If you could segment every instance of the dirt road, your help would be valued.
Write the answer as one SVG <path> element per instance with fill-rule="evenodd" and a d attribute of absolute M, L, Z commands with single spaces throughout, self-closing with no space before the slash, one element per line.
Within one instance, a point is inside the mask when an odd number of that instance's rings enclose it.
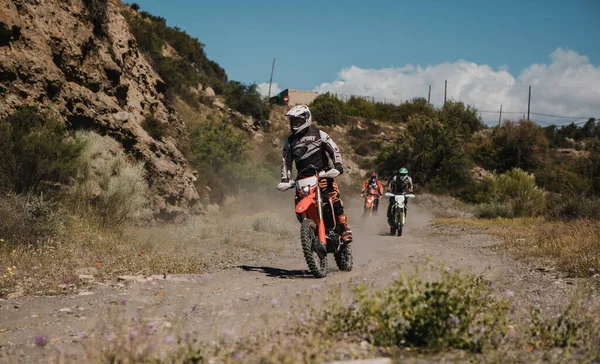
<path fill-rule="evenodd" d="M 92 330 L 113 319 L 117 310 L 126 315 L 132 315 L 139 311 L 159 327 L 175 327 L 179 330 L 193 330 L 203 339 L 209 340 L 221 335 L 236 336 L 283 324 L 276 320 L 277 314 L 289 312 L 295 302 L 310 296 L 312 300 L 325 298 L 330 287 L 357 279 L 367 279 L 379 283 L 386 283 L 400 270 L 412 271 L 416 266 L 425 266 L 428 261 L 445 264 L 450 268 L 465 268 L 489 278 L 499 291 L 511 290 L 527 301 L 537 298 L 557 306 L 572 286 L 551 274 L 539 272 L 498 253 L 490 248 L 499 242 L 498 238 L 453 228 L 435 226 L 428 209 L 414 205 L 410 207 L 405 234 L 401 237 L 389 236 L 384 207 L 381 216 L 371 220 L 361 220 L 359 208 L 350 209 L 355 241 L 353 245 L 355 266 L 351 272 L 339 272 L 331 256 L 329 276 L 318 281 L 308 274 L 297 237 L 272 243 L 281 245 L 282 252 L 277 259 L 258 258 L 211 274 L 196 276 L 162 276 L 94 285 L 85 291 L 64 296 L 44 297 L 29 297 L 0 301 L 0 361 L 42 361 L 57 350 L 75 350 L 84 336 Z M 39 334 L 48 338 L 49 344 L 44 348 L 36 348 L 34 339 Z M 290 221 L 295 218 L 288 213 Z"/>

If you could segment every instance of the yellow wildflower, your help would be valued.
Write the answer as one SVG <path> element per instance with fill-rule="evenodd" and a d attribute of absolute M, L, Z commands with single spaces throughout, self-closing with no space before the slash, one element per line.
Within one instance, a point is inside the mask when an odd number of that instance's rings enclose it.
<path fill-rule="evenodd" d="M 13 250 L 12 253 L 16 253 L 16 250 Z"/>
<path fill-rule="evenodd" d="M 5 242 L 3 241 L 5 240 L 0 238 L 0 243 Z"/>
<path fill-rule="evenodd" d="M 16 269 L 16 266 L 13 266 L 12 269 Z"/>

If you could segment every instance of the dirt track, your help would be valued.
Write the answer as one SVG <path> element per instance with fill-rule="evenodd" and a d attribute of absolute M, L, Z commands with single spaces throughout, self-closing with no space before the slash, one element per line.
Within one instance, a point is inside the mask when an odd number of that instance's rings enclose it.
<path fill-rule="evenodd" d="M 308 296 L 314 301 L 325 297 L 329 288 L 358 278 L 383 283 L 393 278 L 393 273 L 402 270 L 411 271 L 417 266 L 425 266 L 426 262 L 442 263 L 452 268 L 468 269 L 493 281 L 499 291 L 511 290 L 528 302 L 535 297 L 557 306 L 573 286 L 549 273 L 542 273 L 495 252 L 491 247 L 499 242 L 498 238 L 453 228 L 443 228 L 432 224 L 432 216 L 425 210 L 415 205 L 410 208 L 404 237 L 389 237 L 384 215 L 386 206 L 382 205 L 383 214 L 375 220 L 360 220 L 360 208 L 350 209 L 351 223 L 355 235 L 354 250 L 354 269 L 350 272 L 339 272 L 330 257 L 330 273 L 325 279 L 317 280 L 308 275 L 297 238 L 276 243 L 283 245 L 283 252 L 277 260 L 258 259 L 208 275 L 159 277 L 143 282 L 117 282 L 92 287 L 84 293 L 65 296 L 12 299 L 0 301 L 0 360 L 12 362 L 19 357 L 22 362 L 41 361 L 57 349 L 76 350 L 81 333 L 86 333 L 109 320 L 110 313 L 118 309 L 134 314 L 140 307 L 146 317 L 154 321 L 159 327 L 170 326 L 183 330 L 194 330 L 203 339 L 210 340 L 220 335 L 235 336 L 282 324 L 276 317 L 289 312 L 293 303 Z M 34 337 L 40 334 L 47 336 L 50 344 L 43 349 L 34 347 Z M 293 214 L 288 213 L 290 221 L 294 219 Z"/>

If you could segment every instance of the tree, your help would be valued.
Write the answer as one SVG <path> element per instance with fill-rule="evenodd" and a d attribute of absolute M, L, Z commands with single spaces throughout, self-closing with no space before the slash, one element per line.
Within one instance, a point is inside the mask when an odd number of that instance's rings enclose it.
<path fill-rule="evenodd" d="M 331 93 L 326 93 L 318 96 L 310 105 L 311 112 L 314 120 L 322 125 L 331 125 L 345 124 L 347 120 L 345 112 L 345 104 Z"/>

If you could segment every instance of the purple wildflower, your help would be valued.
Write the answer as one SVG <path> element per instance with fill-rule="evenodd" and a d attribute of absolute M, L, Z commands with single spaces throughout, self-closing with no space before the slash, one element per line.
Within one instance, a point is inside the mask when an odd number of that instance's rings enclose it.
<path fill-rule="evenodd" d="M 314 286 L 313 284 L 313 289 L 318 291 L 319 289 L 320 291 L 320 286 L 316 284 Z"/>
<path fill-rule="evenodd" d="M 451 268 L 450 267 L 446 267 L 445 270 L 446 272 L 450 272 L 451 270 Z"/>
<path fill-rule="evenodd" d="M 271 301 L 271 303 L 273 306 L 277 306 L 279 303 L 279 301 L 275 298 L 274 297 Z"/>
<path fill-rule="evenodd" d="M 514 292 L 511 290 L 506 290 L 506 292 L 505 292 L 508 297 L 514 297 Z"/>
<path fill-rule="evenodd" d="M 595 270 L 592 266 L 590 269 L 589 267 L 589 271 L 592 275 L 595 271 Z"/>
<path fill-rule="evenodd" d="M 393 280 L 394 280 L 398 279 L 399 275 L 399 273 L 397 272 L 393 272 L 392 275 Z"/>
<path fill-rule="evenodd" d="M 233 356 L 233 358 L 237 360 L 241 360 L 243 357 L 244 356 L 240 353 L 235 353 Z"/>
<path fill-rule="evenodd" d="M 130 330 L 129 337 L 130 341 L 132 341 L 136 339 L 137 335 L 137 331 L 133 330 L 131 332 Z"/>
<path fill-rule="evenodd" d="M 40 334 L 35 336 L 34 341 L 36 346 L 41 347 L 45 346 L 48 342 L 47 338 L 43 335 Z"/>
<path fill-rule="evenodd" d="M 86 338 L 87 338 L 87 334 L 84 332 L 79 332 L 77 336 L 78 336 L 78 338 L 82 340 Z"/>
<path fill-rule="evenodd" d="M 128 303 L 127 302 L 124 298 L 123 301 L 122 299 L 120 303 L 123 307 L 124 306 Z"/>
<path fill-rule="evenodd" d="M 453 317 L 450 321 L 452 324 L 457 325 L 460 323 L 460 319 L 457 317 Z"/>
<path fill-rule="evenodd" d="M 300 296 L 301 294 L 300 290 L 299 292 L 298 290 L 296 293 L 297 296 Z"/>
<path fill-rule="evenodd" d="M 233 336 L 234 332 L 232 329 L 227 328 L 222 331 L 222 333 L 223 335 L 229 337 Z"/>
<path fill-rule="evenodd" d="M 171 344 L 174 340 L 175 339 L 173 335 L 170 335 L 165 338 L 165 343 L 167 344 Z"/>
<path fill-rule="evenodd" d="M 343 335 L 344 339 L 347 339 L 348 337 L 348 333 L 345 332 Z"/>
<path fill-rule="evenodd" d="M 306 325 L 306 321 L 304 315 L 305 314 L 301 314 L 299 317 L 300 322 L 304 325 Z"/>

